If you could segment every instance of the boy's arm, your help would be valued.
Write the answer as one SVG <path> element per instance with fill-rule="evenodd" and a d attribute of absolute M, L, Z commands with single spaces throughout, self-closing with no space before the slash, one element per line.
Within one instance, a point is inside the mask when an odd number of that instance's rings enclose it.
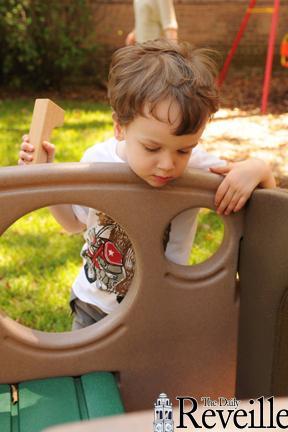
<path fill-rule="evenodd" d="M 232 212 L 239 211 L 245 204 L 257 186 L 264 188 L 276 188 L 276 183 L 270 167 L 266 163 L 259 159 L 250 159 L 242 162 L 229 163 L 225 166 L 221 167 L 210 168 L 210 171 L 214 173 L 224 175 L 225 177 L 218 189 L 215 196 L 215 205 L 217 209 L 217 213 L 228 215 Z"/>
<path fill-rule="evenodd" d="M 72 205 L 63 204 L 63 205 L 50 206 L 49 208 L 52 214 L 58 223 L 67 231 L 71 233 L 75 233 L 83 231 L 87 227 L 78 220 L 73 210 Z M 33 161 L 34 147 L 29 141 L 28 135 L 24 135 L 23 140 L 19 154 L 18 165 L 25 165 L 30 163 Z M 55 153 L 55 146 L 45 140 L 42 145 L 47 154 L 47 162 L 49 163 L 53 162 Z"/>
<path fill-rule="evenodd" d="M 72 205 L 67 204 L 69 205 L 61 204 L 63 205 L 50 206 L 49 208 L 53 216 L 56 220 L 67 232 L 72 233 L 77 233 L 82 232 L 85 228 L 86 230 L 86 226 L 79 221 L 76 216 L 72 208 Z"/>

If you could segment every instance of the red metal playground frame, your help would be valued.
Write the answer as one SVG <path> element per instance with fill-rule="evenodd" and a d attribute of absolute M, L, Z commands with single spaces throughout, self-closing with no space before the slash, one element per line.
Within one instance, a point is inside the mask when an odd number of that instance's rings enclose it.
<path fill-rule="evenodd" d="M 263 114 L 266 113 L 270 84 L 274 51 L 275 42 L 278 19 L 279 14 L 280 0 L 274 0 L 274 7 L 268 8 L 267 7 L 261 8 L 255 8 L 256 2 L 258 0 L 250 0 L 250 2 L 240 26 L 239 30 L 234 40 L 231 48 L 227 56 L 222 69 L 220 72 L 218 79 L 219 87 L 223 84 L 225 78 L 228 71 L 229 66 L 234 55 L 236 51 L 240 41 L 243 35 L 248 22 L 250 17 L 252 13 L 271 13 L 272 17 L 269 36 L 265 70 L 262 94 L 261 111 Z"/>

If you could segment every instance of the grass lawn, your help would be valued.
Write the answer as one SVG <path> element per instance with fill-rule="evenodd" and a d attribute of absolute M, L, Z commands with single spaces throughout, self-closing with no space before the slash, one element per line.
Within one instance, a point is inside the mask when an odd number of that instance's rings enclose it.
<path fill-rule="evenodd" d="M 71 285 L 81 265 L 80 252 L 83 242 L 81 235 L 67 235 L 54 220 L 47 209 L 41 209 L 23 217 L 8 229 L 0 240 L 0 306 L 9 316 L 27 326 L 47 331 L 66 331 L 70 329 L 71 319 L 68 303 Z M 65 110 L 65 125 L 53 132 L 53 142 L 57 147 L 56 162 L 78 161 L 86 149 L 96 142 L 104 140 L 112 135 L 111 111 L 106 105 L 89 102 L 78 102 L 57 101 Z M 16 165 L 22 135 L 29 130 L 33 108 L 33 101 L 23 100 L 18 101 L 6 100 L 0 102 L 0 130 L 1 166 Z M 223 225 L 220 218 L 212 212 L 204 210 L 200 212 L 195 243 L 189 260 L 189 264 L 196 264 L 205 260 L 218 248 L 223 236 Z"/>

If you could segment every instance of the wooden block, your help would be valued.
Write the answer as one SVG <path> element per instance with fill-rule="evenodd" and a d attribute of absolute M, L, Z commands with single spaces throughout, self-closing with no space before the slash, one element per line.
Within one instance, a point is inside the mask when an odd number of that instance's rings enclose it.
<path fill-rule="evenodd" d="M 42 141 L 49 140 L 53 129 L 54 128 L 63 124 L 65 111 L 49 99 L 36 99 L 35 103 L 29 135 L 30 142 L 34 147 L 35 149 L 33 161 L 32 163 L 43 163 L 47 162 L 47 154 L 42 146 Z"/>

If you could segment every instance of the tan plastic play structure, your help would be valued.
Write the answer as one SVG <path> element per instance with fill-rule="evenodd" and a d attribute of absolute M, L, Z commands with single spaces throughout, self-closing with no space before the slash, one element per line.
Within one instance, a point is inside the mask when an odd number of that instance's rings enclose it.
<path fill-rule="evenodd" d="M 167 226 L 174 217 L 185 210 L 197 207 L 214 208 L 213 199 L 221 177 L 192 169 L 182 178 L 162 189 L 154 189 L 145 184 L 124 164 L 102 164 L 67 163 L 34 165 L 27 167 L 9 167 L 0 169 L 0 234 L 4 233 L 17 219 L 34 210 L 56 204 L 77 204 L 99 209 L 106 213 L 123 226 L 132 242 L 136 257 L 136 272 L 129 292 L 117 311 L 97 324 L 80 331 L 55 334 L 45 333 L 27 328 L 10 319 L 4 314 L 0 314 L 0 383 L 14 383 L 39 378 L 61 376 L 75 376 L 94 371 L 116 371 L 126 411 L 150 409 L 158 394 L 165 391 L 172 400 L 178 395 L 208 396 L 215 397 L 221 395 L 245 398 L 266 395 L 288 395 L 288 303 L 287 299 L 288 277 L 288 193 L 283 190 L 256 190 L 245 210 L 223 218 L 225 229 L 223 243 L 215 255 L 202 264 L 190 267 L 171 263 L 164 256 L 163 235 Z"/>

